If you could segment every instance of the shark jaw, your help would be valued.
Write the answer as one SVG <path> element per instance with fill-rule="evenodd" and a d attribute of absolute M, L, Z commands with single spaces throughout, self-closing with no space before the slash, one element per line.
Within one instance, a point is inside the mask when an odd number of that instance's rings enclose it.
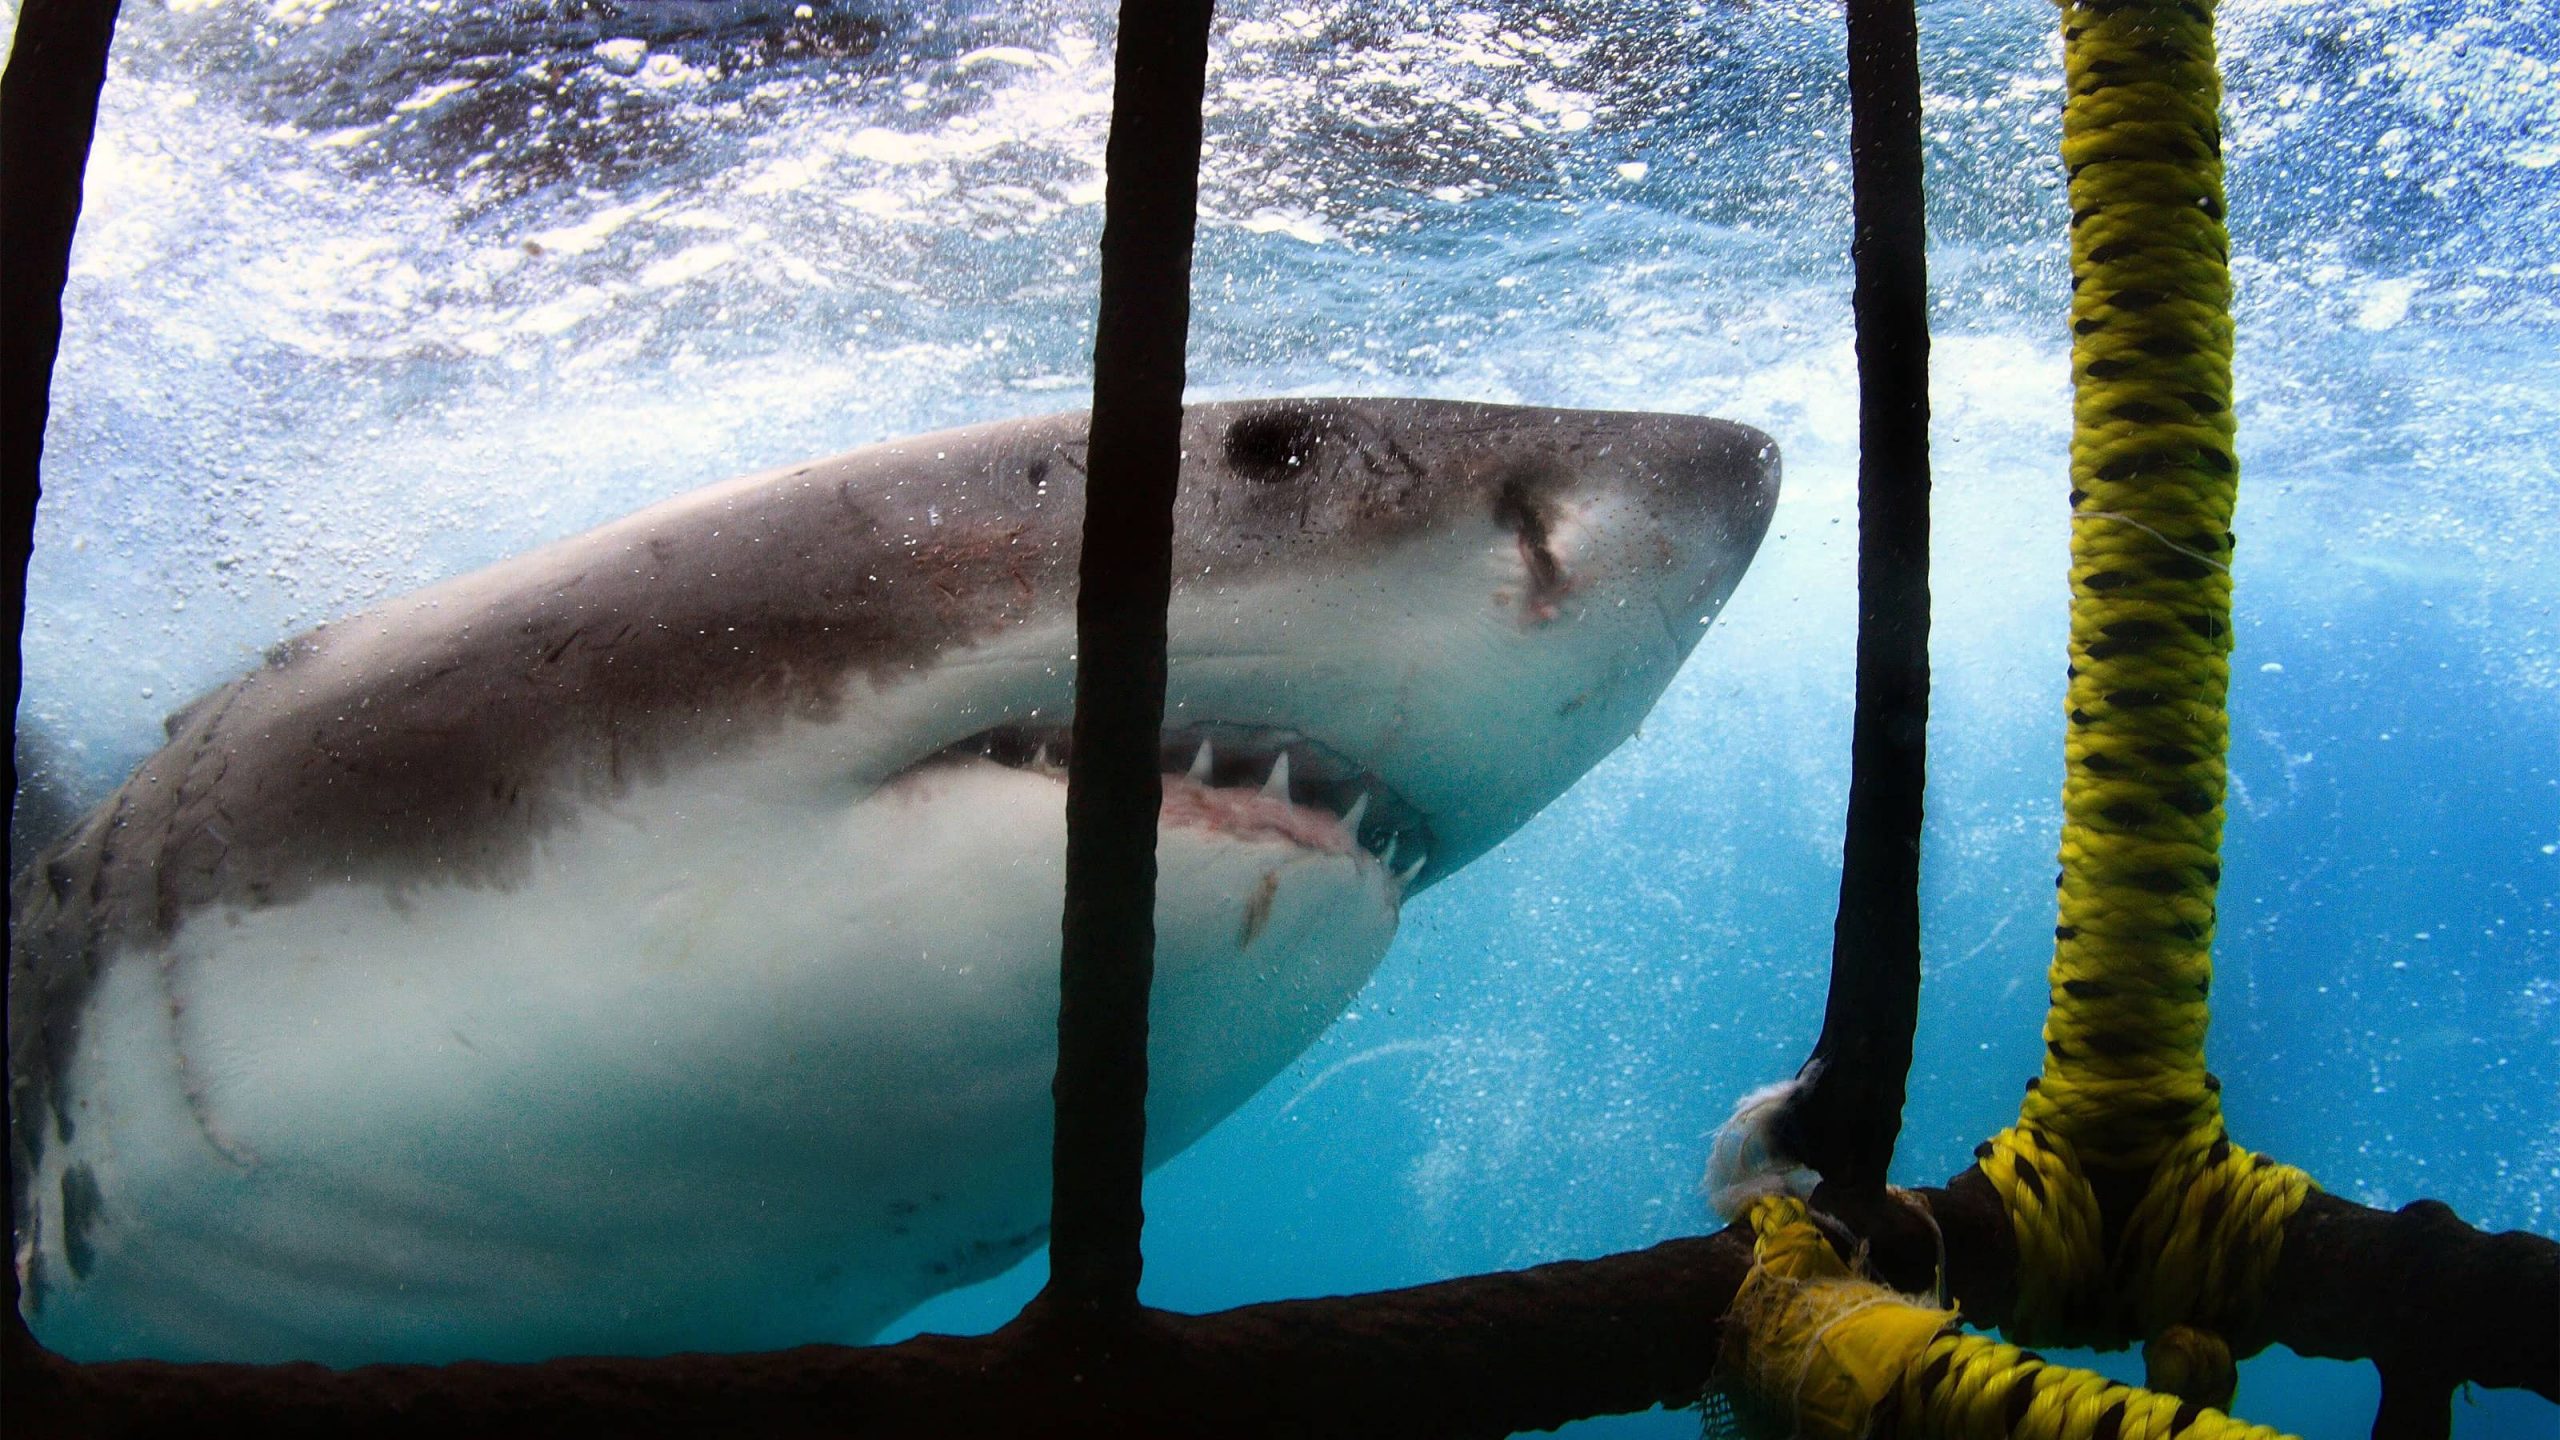
<path fill-rule="evenodd" d="M 1010 1267 L 1044 1238 L 1072 640 L 1060 550 L 1078 431 L 1069 417 L 957 432 L 732 484 L 335 627 L 173 722 L 173 744 L 24 882 L 17 994 L 68 995 L 71 1043 L 39 1031 L 55 1068 L 13 1076 L 21 1273 L 38 1337 L 71 1356 L 361 1362 L 750 1349 L 864 1338 L 926 1297 Z M 1413 402 L 1288 402 L 1194 408 L 1170 634 L 1149 1094 L 1149 1162 L 1187 1146 L 1311 1044 L 1384 957 L 1403 902 L 1509 834 L 1631 732 L 1731 589 L 1765 525 L 1776 476 L 1766 439 L 1718 422 Z M 765 620 L 772 606 L 718 553 L 680 574 L 686 544 L 800 536 L 857 511 L 873 552 L 821 552 L 822 574 L 924 581 L 884 659 L 837 667 L 805 704 L 657 702 L 679 744 L 532 734 L 612 674 L 520 704 L 515 689 L 604 633 L 615 664 L 662 632 L 681 640 L 652 671 L 683 679 L 705 644 Z M 259 801 L 303 773 L 311 750 L 258 748 L 344 713 L 366 722 L 343 746 L 391 745 L 362 773 L 396 778 L 507 744 L 547 769 L 457 772 L 510 805 L 501 818 L 397 839 L 332 818 L 333 789 L 274 812 L 275 860 L 257 871 Z M 149 805 L 191 805 L 236 783 L 205 852 Z M 546 618 L 579 583 L 628 571 L 645 600 L 591 600 Z M 430 685 L 473 678 L 461 721 L 431 707 Z M 806 682 L 810 663 L 772 661 L 752 694 Z M 841 622 L 869 625 L 899 600 L 876 591 Z M 86 990 L 55 988 L 66 956 L 94 970 Z M 957 615 L 950 639 L 916 642 L 924 622 Z M 694 581 L 706 610 L 674 610 Z"/>

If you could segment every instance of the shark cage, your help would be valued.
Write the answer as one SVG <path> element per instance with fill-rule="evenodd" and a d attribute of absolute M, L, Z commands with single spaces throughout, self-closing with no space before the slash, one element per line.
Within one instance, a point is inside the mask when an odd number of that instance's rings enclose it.
<path fill-rule="evenodd" d="M 12 1435 L 303 1434 L 1138 1434 L 1494 1436 L 1660 1405 L 1706 1404 L 1711 1432 L 1807 1436 L 2146 1437 L 2273 1434 L 2230 1419 L 2233 1359 L 2275 1344 L 2381 1368 L 2380 1440 L 2443 1436 L 2460 1385 L 2520 1386 L 2560 1401 L 2560 1245 L 2528 1234 L 2483 1235 L 2431 1200 L 2386 1213 L 2348 1202 L 2231 1142 L 2202 1055 L 2222 793 L 2232 480 L 2228 292 L 2211 0 L 2064 0 L 2074 306 L 2073 664 L 2061 897 L 2045 1063 L 2018 1120 L 1943 1188 L 1888 1186 L 1920 998 L 1918 872 L 1928 635 L 1927 353 L 1917 26 L 1912 0 L 1848 0 L 1860 423 L 1857 690 L 1847 835 L 1826 1020 L 1805 1070 L 1737 1115 L 1723 1232 L 1611 1256 L 1374 1293 L 1179 1315 L 1139 1303 L 1141 1163 L 1170 555 L 1210 0 L 1125 0 L 1110 123 L 1072 753 L 1048 1288 L 992 1335 L 749 1354 L 358 1368 L 68 1361 L 36 1344 L 8 1284 L 5 1407 Z M 60 301 L 117 0 L 24 0 L 0 98 L 8 572 L 21 621 Z M 2113 1385 L 1965 1328 L 2060 1344 L 2147 1347 L 2149 1390 Z M 1803 1198 L 1769 1172 L 1794 1168 L 1823 1177 Z"/>

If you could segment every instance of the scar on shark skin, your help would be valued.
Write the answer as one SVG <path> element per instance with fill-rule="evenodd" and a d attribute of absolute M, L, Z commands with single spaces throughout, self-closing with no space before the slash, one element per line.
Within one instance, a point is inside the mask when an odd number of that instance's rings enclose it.
<path fill-rule="evenodd" d="M 1280 870 L 1276 867 L 1266 871 L 1245 904 L 1239 942 L 1239 949 L 1249 949 L 1267 925 L 1280 883 Z"/>

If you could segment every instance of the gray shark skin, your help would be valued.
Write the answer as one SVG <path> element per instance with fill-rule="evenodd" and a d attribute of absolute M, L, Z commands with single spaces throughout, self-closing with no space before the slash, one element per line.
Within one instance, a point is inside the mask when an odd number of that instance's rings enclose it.
<path fill-rule="evenodd" d="M 308 633 L 169 719 L 169 744 L 18 877 L 13 897 L 11 1147 L 23 1306 L 40 1340 L 76 1358 L 375 1361 L 752 1349 L 865 1338 L 927 1297 L 1006 1269 L 1044 1237 L 1073 602 L 1086 420 L 1073 413 L 948 431 L 721 484 Z M 1499 842 L 1630 735 L 1732 591 L 1766 529 L 1778 486 L 1776 447 L 1758 431 L 1711 419 L 1419 401 L 1302 399 L 1189 407 L 1175 543 L 1148 1160 L 1172 1156 L 1284 1069 L 1342 1009 L 1384 956 L 1404 900 Z"/>

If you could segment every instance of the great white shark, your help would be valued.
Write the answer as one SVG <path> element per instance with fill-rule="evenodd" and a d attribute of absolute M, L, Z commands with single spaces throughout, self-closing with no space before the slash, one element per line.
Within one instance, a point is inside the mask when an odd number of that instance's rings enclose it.
<path fill-rule="evenodd" d="M 11 1145 L 23 1310 L 43 1343 L 72 1356 L 354 1362 L 749 1349 L 865 1338 L 925 1298 L 1007 1268 L 1044 1239 L 1084 416 L 1075 413 L 952 430 L 721 484 L 305 634 L 168 720 L 168 744 L 19 877 L 13 897 Z M 1768 523 L 1780 467 L 1768 436 L 1715 419 L 1382 399 L 1205 403 L 1186 410 L 1170 628 L 1148 1162 L 1179 1152 L 1301 1054 L 1379 965 L 1406 899 L 1495 845 L 1631 734 L 1737 584 Z"/>

